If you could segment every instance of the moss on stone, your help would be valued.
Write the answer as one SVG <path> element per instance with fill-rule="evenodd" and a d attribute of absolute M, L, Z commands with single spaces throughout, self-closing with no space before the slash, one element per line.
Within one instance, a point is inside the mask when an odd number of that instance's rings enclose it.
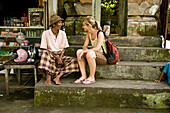
<path fill-rule="evenodd" d="M 146 98 L 146 99 L 142 101 L 149 106 L 152 106 L 150 107 L 160 109 L 163 108 L 169 108 L 169 105 L 165 104 L 170 102 L 170 93 L 169 93 L 163 92 L 165 93 L 151 94 L 145 94 L 142 96 Z"/>

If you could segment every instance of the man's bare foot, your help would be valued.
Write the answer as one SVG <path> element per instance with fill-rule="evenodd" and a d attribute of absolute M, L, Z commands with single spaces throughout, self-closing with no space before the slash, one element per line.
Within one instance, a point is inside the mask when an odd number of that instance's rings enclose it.
<path fill-rule="evenodd" d="M 57 84 L 55 85 L 60 85 L 61 84 L 60 79 L 58 76 L 54 79 L 52 80 Z"/>
<path fill-rule="evenodd" d="M 44 83 L 44 84 L 49 85 L 51 85 L 51 77 L 47 72 L 46 75 L 47 73 L 46 80 Z"/>
<path fill-rule="evenodd" d="M 46 80 L 44 83 L 44 84 L 49 85 L 51 85 L 51 80 Z"/>

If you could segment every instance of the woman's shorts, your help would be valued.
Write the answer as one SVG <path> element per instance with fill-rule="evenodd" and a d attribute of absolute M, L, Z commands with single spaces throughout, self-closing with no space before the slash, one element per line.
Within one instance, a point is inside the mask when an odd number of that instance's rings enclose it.
<path fill-rule="evenodd" d="M 107 60 L 105 56 L 102 54 L 98 52 L 94 52 L 96 53 L 96 64 L 99 65 L 106 65 L 107 64 Z"/>

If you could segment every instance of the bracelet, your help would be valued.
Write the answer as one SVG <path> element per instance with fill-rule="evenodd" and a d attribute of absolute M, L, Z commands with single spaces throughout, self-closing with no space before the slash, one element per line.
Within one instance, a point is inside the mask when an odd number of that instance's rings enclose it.
<path fill-rule="evenodd" d="M 83 48 L 87 48 L 87 46 L 83 46 Z"/>

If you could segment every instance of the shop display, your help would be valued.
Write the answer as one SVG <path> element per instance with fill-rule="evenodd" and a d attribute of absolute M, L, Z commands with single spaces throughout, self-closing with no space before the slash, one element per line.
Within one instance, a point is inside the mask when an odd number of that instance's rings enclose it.
<path fill-rule="evenodd" d="M 10 53 L 8 51 L 2 50 L 0 51 L 0 55 L 9 55 Z"/>
<path fill-rule="evenodd" d="M 13 58 L 12 53 L 11 51 L 21 49 L 27 50 L 30 45 L 35 45 L 37 49 L 39 48 L 41 39 L 42 32 L 44 31 L 43 22 L 43 16 L 44 8 L 43 10 L 44 3 L 43 5 L 44 1 L 42 0 L 38 0 L 36 1 L 26 1 L 26 3 L 28 3 L 23 6 L 19 5 L 21 1 L 10 1 L 11 6 L 8 6 L 8 2 L 1 2 L 2 10 L 1 9 L 0 34 L 0 63 L 4 63 L 4 61 L 7 61 Z M 17 62 L 21 60 L 16 58 Z M 38 52 L 35 52 L 36 54 L 35 58 L 36 57 Z"/>
<path fill-rule="evenodd" d="M 43 13 L 44 9 L 42 8 L 28 8 L 29 18 L 29 26 L 43 26 Z"/>
<path fill-rule="evenodd" d="M 15 17 L 4 17 L 3 24 L 4 22 L 4 26 L 12 26 L 15 27 L 13 26 L 22 27 L 28 27 L 29 23 L 28 25 L 28 18 L 26 14 L 24 12 L 24 16 L 19 18 Z"/>
<path fill-rule="evenodd" d="M 21 45 L 24 46 L 24 42 L 25 38 L 24 34 L 22 32 L 18 32 L 20 33 L 17 33 L 17 37 L 16 40 L 20 45 L 21 47 Z"/>
<path fill-rule="evenodd" d="M 14 27 L 8 26 L 10 27 L 6 26 L 7 27 L 3 26 L 0 26 L 0 36 L 3 37 L 17 37 L 17 33 L 22 32 L 23 33 L 25 37 L 29 38 L 30 37 L 41 37 L 41 35 L 44 30 L 44 28 L 42 27 Z"/>
<path fill-rule="evenodd" d="M 9 54 L 10 52 L 11 51 L 15 49 L 24 48 L 26 51 L 29 45 L 35 45 L 37 49 L 40 45 L 40 43 L 42 32 L 44 31 L 44 27 L 20 27 L 4 26 L 0 26 L 0 37 L 1 41 L 0 44 L 1 48 L 0 53 L 0 57 L 3 57 L 0 60 L 1 64 L 4 61 L 10 60 L 9 59 L 13 56 Z M 39 50 L 36 50 L 34 55 L 37 55 L 34 57 L 37 57 L 38 51 Z"/>

